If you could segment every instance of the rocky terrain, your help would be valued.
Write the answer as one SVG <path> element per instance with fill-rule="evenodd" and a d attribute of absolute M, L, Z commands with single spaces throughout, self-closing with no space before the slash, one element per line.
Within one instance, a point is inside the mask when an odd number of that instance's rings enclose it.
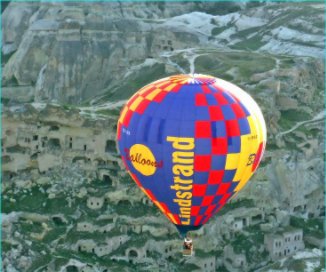
<path fill-rule="evenodd" d="M 3 96 L 26 100 L 24 102 L 37 101 L 79 104 L 90 102 L 99 95 L 106 94 L 106 98 L 120 99 L 129 96 L 133 90 L 164 74 L 180 72 L 190 72 L 191 68 L 187 66 L 181 69 L 170 58 L 183 53 L 186 59 L 192 59 L 196 53 L 192 50 L 203 49 L 205 53 L 213 51 L 222 56 L 225 51 L 237 52 L 246 51 L 254 51 L 264 54 L 270 53 L 283 55 L 308 56 L 319 59 L 323 58 L 324 38 L 323 24 L 324 8 L 322 4 L 278 4 L 260 5 L 250 8 L 232 3 L 193 3 L 189 2 L 181 5 L 177 3 L 146 4 L 142 3 L 94 3 L 88 4 L 44 3 L 40 6 L 35 3 L 11 3 L 3 12 L 3 85 L 11 87 L 3 90 Z M 214 75 L 223 76 L 228 70 L 223 67 L 223 72 L 216 70 L 207 71 Z M 239 11 L 229 13 L 232 8 Z M 211 63 L 205 63 L 209 68 Z"/>
<path fill-rule="evenodd" d="M 324 271 L 324 216 L 325 212 L 324 165 L 324 124 L 325 120 L 324 89 L 324 3 L 242 3 L 196 2 L 174 3 L 165 2 L 67 3 L 11 2 L 2 13 L 2 224 L 2 271 L 184 271 L 287 271 Z M 201 230 L 193 233 L 197 256 L 183 260 L 180 251 L 181 243 L 175 228 L 148 201 L 124 171 L 115 146 L 116 121 L 123 103 L 140 87 L 152 81 L 171 74 L 193 72 L 213 75 L 233 82 L 251 94 L 261 107 L 268 127 L 268 140 L 266 152 L 260 167 L 245 189 Z M 282 237 L 302 230 L 305 249 L 293 249 L 292 253 L 275 259 L 268 246 L 270 234 Z"/>

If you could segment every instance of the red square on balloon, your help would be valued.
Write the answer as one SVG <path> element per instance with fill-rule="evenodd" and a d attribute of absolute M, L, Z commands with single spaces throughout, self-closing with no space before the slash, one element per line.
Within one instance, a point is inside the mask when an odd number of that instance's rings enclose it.
<path fill-rule="evenodd" d="M 222 180 L 224 174 L 224 170 L 211 170 L 209 174 L 208 183 L 209 184 L 219 184 L 223 181 Z"/>
<path fill-rule="evenodd" d="M 117 140 L 120 140 L 121 136 L 121 134 L 122 126 L 120 122 L 118 122 L 117 127 Z"/>
<path fill-rule="evenodd" d="M 142 97 L 146 97 L 148 95 L 154 90 L 155 90 L 155 86 L 151 86 L 151 87 L 146 90 L 146 91 L 141 94 Z"/>
<path fill-rule="evenodd" d="M 209 106 L 209 113 L 211 121 L 224 120 L 223 112 L 222 111 L 220 107 L 221 106 Z"/>
<path fill-rule="evenodd" d="M 223 155 L 227 154 L 227 146 L 228 146 L 227 142 L 227 138 L 213 138 L 212 141 L 212 154 L 217 155 Z"/>
<path fill-rule="evenodd" d="M 191 209 L 191 216 L 194 216 L 198 215 L 200 208 L 200 206 L 192 206 Z"/>
<path fill-rule="evenodd" d="M 195 155 L 194 162 L 194 167 L 195 171 L 209 171 L 209 170 L 211 166 L 211 155 Z"/>
<path fill-rule="evenodd" d="M 205 215 L 211 215 L 214 210 L 215 210 L 217 205 L 212 205 L 208 207 L 205 213 Z"/>
<path fill-rule="evenodd" d="M 246 117 L 246 115 L 240 105 L 236 103 L 232 104 L 231 103 L 231 107 L 237 118 L 241 118 Z"/>
<path fill-rule="evenodd" d="M 203 200 L 201 205 L 204 206 L 209 206 L 213 200 L 215 196 L 204 196 Z"/>
<path fill-rule="evenodd" d="M 202 215 L 198 215 L 196 218 L 194 225 L 196 226 L 201 224 L 200 223 L 203 218 L 203 216 Z"/>
<path fill-rule="evenodd" d="M 219 105 L 225 105 L 229 104 L 229 103 L 225 97 L 223 96 L 222 92 L 217 92 L 219 93 L 215 93 L 214 95 Z"/>
<path fill-rule="evenodd" d="M 132 111 L 128 109 L 128 110 L 123 120 L 122 119 L 122 124 L 127 127 L 128 127 L 130 121 L 133 114 L 133 111 Z"/>
<path fill-rule="evenodd" d="M 211 129 L 211 125 L 210 121 L 196 121 L 195 126 L 195 138 L 211 138 L 212 136 Z"/>
<path fill-rule="evenodd" d="M 195 105 L 198 106 L 207 106 L 208 104 L 206 98 L 206 96 L 202 93 L 197 93 L 195 99 Z"/>
<path fill-rule="evenodd" d="M 222 195 L 226 194 L 227 191 L 230 186 L 230 183 L 221 183 L 219 186 L 219 187 L 216 194 L 218 195 Z"/>
<path fill-rule="evenodd" d="M 231 137 L 234 136 L 240 136 L 240 130 L 239 125 L 237 120 L 226 120 L 225 123 L 226 123 L 226 127 L 227 135 Z"/>
<path fill-rule="evenodd" d="M 231 196 L 233 194 L 227 193 L 226 194 L 225 193 L 219 202 L 219 205 L 224 205 L 228 200 Z"/>
<path fill-rule="evenodd" d="M 133 95 L 127 103 L 126 105 L 129 107 L 133 104 L 133 102 L 140 96 L 137 92 L 135 95 Z"/>
<path fill-rule="evenodd" d="M 163 91 L 159 92 L 153 99 L 153 101 L 160 103 L 164 99 L 167 94 L 167 92 Z"/>
<path fill-rule="evenodd" d="M 181 84 L 177 84 L 177 85 L 173 87 L 170 91 L 173 92 L 178 92 L 183 85 Z M 169 84 L 170 86 L 170 83 Z"/>
<path fill-rule="evenodd" d="M 145 110 L 150 102 L 150 101 L 144 98 L 140 103 L 135 110 L 135 112 L 140 113 L 138 114 L 142 114 Z"/>
<path fill-rule="evenodd" d="M 205 94 L 210 93 L 208 94 L 212 93 L 212 90 L 206 85 L 201 85 L 201 87 L 204 93 L 207 93 Z"/>
<path fill-rule="evenodd" d="M 195 184 L 193 185 L 193 189 L 192 193 L 194 197 L 195 196 L 200 197 L 205 195 L 207 185 L 203 184 L 204 185 L 199 184 Z"/>

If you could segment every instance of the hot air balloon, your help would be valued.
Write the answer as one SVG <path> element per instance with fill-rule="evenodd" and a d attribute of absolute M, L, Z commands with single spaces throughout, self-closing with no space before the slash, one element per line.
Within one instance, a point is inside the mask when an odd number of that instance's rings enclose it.
<path fill-rule="evenodd" d="M 184 238 L 188 232 L 199 229 L 203 225 L 226 204 L 228 200 L 242 189 L 259 165 L 266 145 L 266 128 L 263 116 L 258 106 L 251 96 L 235 85 L 224 80 L 210 76 L 198 74 L 176 75 L 164 78 L 151 83 L 142 88 L 133 95 L 122 109 L 117 127 L 117 138 L 119 150 L 126 169 L 132 178 L 139 187 L 177 228 Z"/>

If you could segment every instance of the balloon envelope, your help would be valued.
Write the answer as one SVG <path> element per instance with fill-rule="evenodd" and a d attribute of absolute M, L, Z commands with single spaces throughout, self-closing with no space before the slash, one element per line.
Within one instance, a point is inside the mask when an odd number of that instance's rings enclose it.
<path fill-rule="evenodd" d="M 118 145 L 122 159 L 130 175 L 139 187 L 178 228 L 180 232 L 196 229 L 207 222 L 211 217 L 222 208 L 231 197 L 242 189 L 258 166 L 265 148 L 266 138 L 266 128 L 262 114 L 258 106 L 250 96 L 238 87 L 224 80 L 209 76 L 196 74 L 171 76 L 154 82 L 144 87 L 134 94 L 126 104 L 122 111 L 118 122 L 117 133 Z"/>

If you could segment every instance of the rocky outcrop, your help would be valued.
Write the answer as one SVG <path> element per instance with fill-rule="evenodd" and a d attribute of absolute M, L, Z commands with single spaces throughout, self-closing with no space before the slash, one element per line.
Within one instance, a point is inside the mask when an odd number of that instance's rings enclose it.
<path fill-rule="evenodd" d="M 201 3 L 197 2 L 177 3 L 101 3 L 84 4 L 70 3 L 20 3 L 12 2 L 3 12 L 3 42 L 2 51 L 5 57 L 3 71 L 4 97 L 12 101 L 40 101 L 79 104 L 90 102 L 97 96 L 106 95 L 111 98 L 126 97 L 139 87 L 166 74 L 179 72 L 175 67 L 171 70 L 168 59 L 159 57 L 171 52 L 192 48 L 248 48 L 255 50 L 319 57 L 323 56 L 324 39 L 322 33 L 322 27 L 310 21 L 323 19 L 322 10 L 315 4 L 296 6 L 315 16 L 311 17 L 302 14 L 294 21 L 283 4 L 266 5 L 257 5 L 243 10 L 246 4 L 224 3 Z M 292 29 L 300 22 L 309 22 L 310 27 L 298 31 Z M 289 18 L 286 27 L 281 27 L 278 18 L 283 16 Z M 130 69 L 143 64 L 139 72 L 130 76 Z M 156 64 L 147 65 L 148 59 L 156 58 Z M 133 82 L 126 85 L 124 81 Z M 256 33 L 257 28 L 261 29 Z"/>

